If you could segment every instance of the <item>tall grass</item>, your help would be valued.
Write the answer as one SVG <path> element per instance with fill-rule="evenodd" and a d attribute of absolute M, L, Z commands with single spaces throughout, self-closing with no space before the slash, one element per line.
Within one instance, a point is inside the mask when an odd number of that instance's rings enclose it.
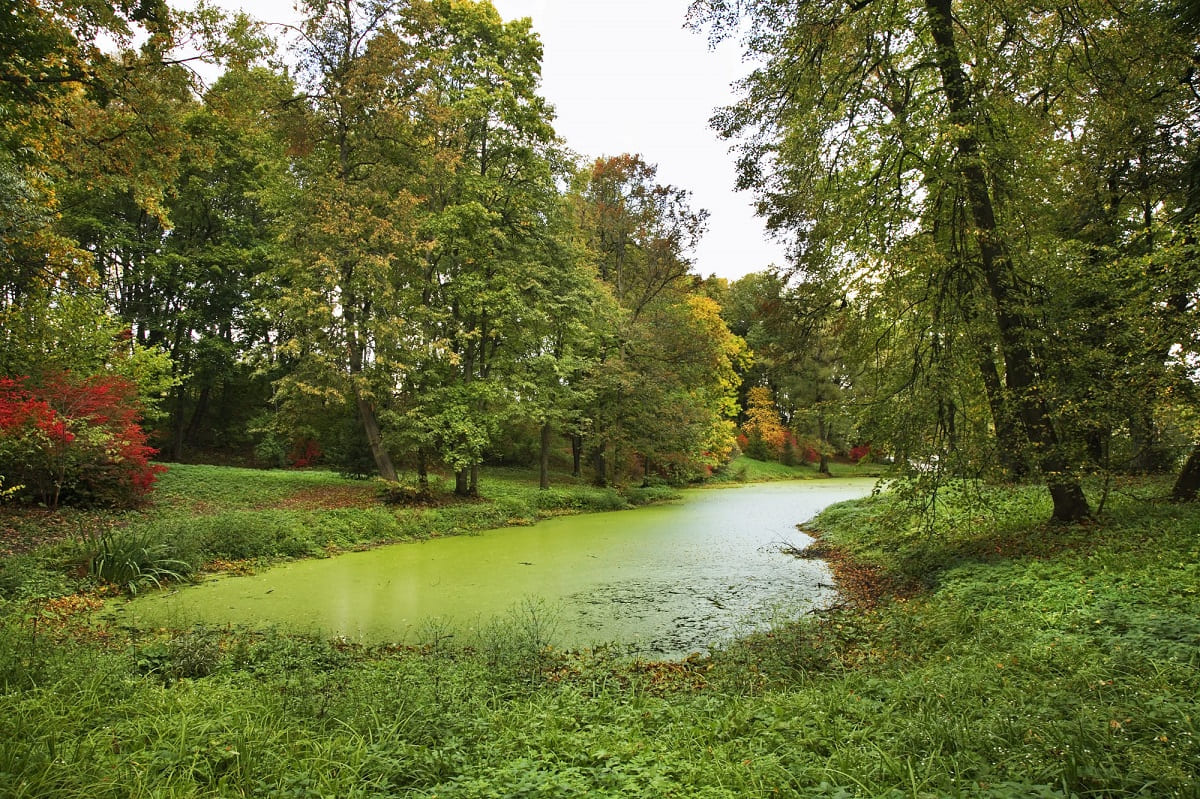
<path fill-rule="evenodd" d="M 179 582 L 191 577 L 197 567 L 193 562 L 177 557 L 170 547 L 155 531 L 136 529 L 105 530 L 98 537 L 95 550 L 88 553 L 90 574 L 100 580 L 120 586 L 135 596 L 140 589 L 162 586 L 164 582 Z"/>

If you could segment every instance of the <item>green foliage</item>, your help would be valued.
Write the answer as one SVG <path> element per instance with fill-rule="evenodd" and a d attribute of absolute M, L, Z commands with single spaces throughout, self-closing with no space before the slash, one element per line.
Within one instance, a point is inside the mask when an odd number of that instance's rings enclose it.
<path fill-rule="evenodd" d="M 713 127 L 735 143 L 741 185 L 756 191 L 759 212 L 793 244 L 792 284 L 760 278 L 731 295 L 730 322 L 744 328 L 756 353 L 809 373 L 799 383 L 851 389 L 859 396 L 841 407 L 858 418 L 821 418 L 836 405 L 807 391 L 790 422 L 827 442 L 826 429 L 856 423 L 871 442 L 917 470 L 936 462 L 950 477 L 1040 474 L 1052 497 L 1055 521 L 1080 521 L 1090 514 L 1078 476 L 1091 469 L 1158 470 L 1171 461 L 1170 397 L 1195 391 L 1195 376 L 1175 368 L 1194 348 L 1193 297 L 1198 281 L 1192 256 L 1197 134 L 1194 94 L 1176 79 L 1197 56 L 1194 35 L 1162 8 L 1117 9 L 1099 1 L 1072 5 L 1078 29 L 1100 32 L 1086 40 L 1005 3 L 986 5 L 955 1 L 881 3 L 696 0 L 691 21 L 720 40 L 740 33 L 749 60 L 761 65 L 738 84 L 739 99 L 713 116 Z M 783 337 L 754 325 L 764 316 L 781 318 L 794 334 Z M 744 293 L 779 301 L 754 305 Z"/>
<path fill-rule="evenodd" d="M 119 586 L 134 596 L 142 589 L 162 587 L 163 583 L 185 581 L 195 572 L 196 564 L 175 556 L 170 545 L 162 540 L 157 531 L 134 528 L 104 530 L 97 538 L 94 551 L 87 553 L 90 573 L 99 580 Z"/>
<path fill-rule="evenodd" d="M 286 459 L 288 447 L 285 441 L 273 431 L 266 431 L 254 447 L 254 455 L 259 462 L 269 467 L 281 468 L 286 465 Z"/>
<path fill-rule="evenodd" d="M 37 598 L 60 596 L 68 593 L 74 589 L 59 559 L 45 554 L 24 553 L 3 556 L 0 560 L 0 600 L 11 600 L 20 601 Z"/>
<path fill-rule="evenodd" d="M 176 382 L 169 355 L 157 347 L 145 346 L 127 337 L 128 324 L 110 312 L 101 296 L 89 291 L 48 297 L 31 297 L 19 307 L 0 310 L 0 374 L 11 377 L 30 376 L 40 380 L 43 376 L 71 372 L 82 375 L 116 374 L 130 381 L 137 388 L 137 397 L 146 419 L 152 422 L 161 418 L 160 403 Z"/>

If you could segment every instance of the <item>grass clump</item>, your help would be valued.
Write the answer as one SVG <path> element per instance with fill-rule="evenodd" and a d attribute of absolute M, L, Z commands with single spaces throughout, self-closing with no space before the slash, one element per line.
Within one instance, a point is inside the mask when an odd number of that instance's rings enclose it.
<path fill-rule="evenodd" d="M 104 531 L 98 536 L 95 546 L 87 555 L 90 574 L 102 581 L 122 587 L 133 596 L 145 588 L 162 586 L 163 582 L 179 582 L 190 578 L 196 570 L 196 563 L 175 556 L 171 547 L 153 531 L 139 528 L 119 528 Z"/>

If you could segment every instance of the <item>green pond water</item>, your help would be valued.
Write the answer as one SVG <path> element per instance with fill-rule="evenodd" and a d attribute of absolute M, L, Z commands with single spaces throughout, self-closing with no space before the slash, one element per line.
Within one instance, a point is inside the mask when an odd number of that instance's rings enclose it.
<path fill-rule="evenodd" d="M 268 626 L 368 642 L 419 642 L 433 630 L 451 631 L 462 641 L 499 619 L 535 618 L 550 625 L 555 647 L 576 649 L 607 644 L 644 657 L 682 657 L 826 604 L 833 597 L 832 578 L 824 562 L 798 559 L 780 551 L 784 545 L 802 546 L 811 540 L 795 528 L 831 503 L 868 494 L 875 483 L 868 479 L 761 484 L 687 492 L 681 502 L 632 510 L 554 518 L 528 527 L 503 528 L 474 535 L 397 544 L 331 558 L 288 563 L 251 576 L 222 577 L 121 603 L 112 613 L 134 627 L 187 626 L 196 623 Z"/>

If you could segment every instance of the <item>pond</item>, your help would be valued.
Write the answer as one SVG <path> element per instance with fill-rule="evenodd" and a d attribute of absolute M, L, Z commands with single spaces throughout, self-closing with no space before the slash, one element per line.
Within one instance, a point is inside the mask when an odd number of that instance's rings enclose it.
<path fill-rule="evenodd" d="M 786 545 L 803 546 L 811 540 L 795 528 L 831 503 L 869 494 L 874 484 L 869 478 L 760 484 L 686 492 L 680 502 L 631 510 L 553 518 L 528 527 L 505 528 L 472 535 L 396 544 L 330 558 L 289 563 L 249 576 L 225 576 L 121 604 L 114 613 L 132 627 L 188 626 L 194 623 L 270 626 L 367 642 L 422 642 L 432 630 L 452 632 L 462 640 L 502 618 L 550 626 L 555 647 L 577 649 L 608 644 L 641 657 L 670 658 L 700 652 L 783 619 L 794 618 L 833 598 L 832 578 L 824 562 L 798 559 L 780 551 Z"/>

